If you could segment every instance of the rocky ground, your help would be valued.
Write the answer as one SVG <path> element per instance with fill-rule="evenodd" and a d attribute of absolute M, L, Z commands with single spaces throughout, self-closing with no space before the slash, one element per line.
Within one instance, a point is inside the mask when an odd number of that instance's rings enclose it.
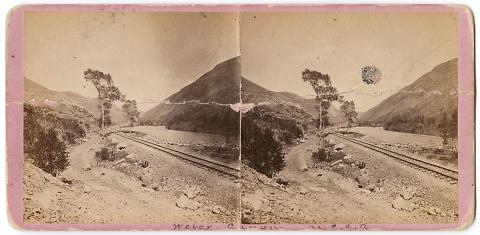
<path fill-rule="evenodd" d="M 311 152 L 318 148 L 320 141 L 318 137 L 311 135 L 310 139 L 287 150 L 287 166 L 277 177 L 270 179 L 258 173 L 246 166 L 242 166 L 242 222 L 247 223 L 389 223 L 454 223 L 457 219 L 457 186 L 401 164 L 389 158 L 380 155 L 376 153 L 333 137 L 329 137 L 329 141 L 341 147 L 340 151 L 344 153 L 341 159 L 329 162 L 315 163 L 310 158 Z"/>
<path fill-rule="evenodd" d="M 59 177 L 52 177 L 26 161 L 24 169 L 24 222 L 29 223 L 209 223 L 239 223 L 239 201 L 238 196 L 240 185 L 232 180 L 183 162 L 172 157 L 136 143 L 117 137 L 125 154 L 114 160 L 101 160 L 95 157 L 95 152 L 99 149 L 102 142 L 98 136 L 93 136 L 88 141 L 70 148 L 70 158 L 71 164 L 65 172 Z"/>

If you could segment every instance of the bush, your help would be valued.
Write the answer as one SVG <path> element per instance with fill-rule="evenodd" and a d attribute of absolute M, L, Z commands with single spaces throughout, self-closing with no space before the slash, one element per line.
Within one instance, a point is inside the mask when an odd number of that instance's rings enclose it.
<path fill-rule="evenodd" d="M 27 155 L 26 156 L 31 159 L 33 164 L 51 175 L 56 176 L 65 169 L 69 165 L 68 154 L 66 150 L 66 144 L 58 138 L 58 135 L 55 129 L 51 127 L 47 129 L 41 126 L 38 122 L 40 114 L 31 106 L 26 105 L 24 108 L 24 151 Z"/>
<path fill-rule="evenodd" d="M 284 168 L 286 164 L 285 159 L 285 154 L 282 148 L 282 141 L 276 138 L 274 131 L 267 127 L 262 127 L 252 118 L 247 115 L 242 121 L 241 142 L 242 160 L 246 160 L 246 164 L 253 168 L 259 172 L 264 174 L 268 177 L 272 177 Z"/>

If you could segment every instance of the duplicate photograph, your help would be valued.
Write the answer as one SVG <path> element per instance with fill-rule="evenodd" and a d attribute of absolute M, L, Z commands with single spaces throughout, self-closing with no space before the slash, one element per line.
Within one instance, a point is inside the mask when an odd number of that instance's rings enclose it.
<path fill-rule="evenodd" d="M 239 13 L 138 13 L 78 12 L 29 12 L 25 14 L 24 131 L 24 222 L 47 224 L 111 224 L 240 223 L 240 174 L 239 150 L 240 114 L 230 107 L 240 102 L 239 25 Z"/>
<path fill-rule="evenodd" d="M 242 12 L 240 37 L 242 60 L 242 102 L 255 107 L 241 116 L 242 186 L 242 224 L 439 224 L 458 223 L 457 118 L 457 22 L 455 13 L 441 12 L 272 12 Z"/>

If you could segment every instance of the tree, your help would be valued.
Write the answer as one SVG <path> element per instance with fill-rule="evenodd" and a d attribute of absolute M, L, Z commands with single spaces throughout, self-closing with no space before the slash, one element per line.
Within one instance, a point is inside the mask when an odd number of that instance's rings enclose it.
<path fill-rule="evenodd" d="M 273 177 L 286 166 L 284 150 L 282 148 L 282 142 L 275 134 L 274 130 L 268 127 L 262 127 L 261 124 L 257 123 L 258 117 L 257 113 L 252 115 L 249 111 L 243 118 L 242 116 L 241 127 L 241 145 L 242 159 L 248 160 L 245 163 L 257 171 L 269 177 Z"/>
<path fill-rule="evenodd" d="M 140 113 L 137 108 L 137 104 L 135 100 L 131 100 L 125 99 L 123 106 L 122 104 L 122 109 L 126 114 L 129 120 L 130 127 L 137 123 Z"/>
<path fill-rule="evenodd" d="M 347 126 L 349 129 L 356 120 L 356 116 L 357 118 L 358 114 L 355 110 L 355 105 L 354 101 L 344 101 L 340 107 L 340 109 L 344 115 L 347 121 Z"/>
<path fill-rule="evenodd" d="M 305 82 L 309 82 L 313 89 L 316 95 L 316 99 L 318 103 L 316 106 L 319 112 L 318 123 L 318 128 L 322 131 L 324 126 L 328 124 L 328 110 L 332 101 L 336 101 L 342 98 L 338 93 L 335 87 L 333 87 L 330 78 L 329 74 L 323 74 L 319 72 L 312 70 L 307 69 L 302 72 L 302 80 Z"/>
<path fill-rule="evenodd" d="M 121 94 L 120 90 L 116 87 L 114 85 L 112 78 L 110 74 L 106 74 L 97 70 L 87 69 L 84 73 L 84 77 L 87 82 L 89 81 L 92 82 L 98 93 L 99 106 L 100 112 L 100 126 L 102 129 L 107 125 L 111 124 L 110 110 L 112 106 L 112 102 L 121 99 Z"/>

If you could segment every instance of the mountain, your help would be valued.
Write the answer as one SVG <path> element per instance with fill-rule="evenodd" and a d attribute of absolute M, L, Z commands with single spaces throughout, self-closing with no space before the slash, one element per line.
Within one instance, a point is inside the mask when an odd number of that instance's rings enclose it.
<path fill-rule="evenodd" d="M 170 102 L 175 103 L 186 101 L 192 101 L 196 100 L 203 103 L 212 102 L 227 104 L 236 103 L 240 102 L 240 57 L 235 57 L 217 65 L 211 70 L 206 73 L 192 83 L 186 86 L 166 99 Z"/>
<path fill-rule="evenodd" d="M 391 130 L 424 134 L 440 135 L 440 126 L 447 124 L 456 126 L 457 100 L 457 86 L 458 76 L 457 69 L 458 59 L 453 59 L 437 66 L 411 84 L 405 87 L 398 92 L 389 97 L 376 106 L 359 116 L 359 121 L 369 124 L 382 125 L 387 129 Z"/>
<path fill-rule="evenodd" d="M 240 103 L 240 57 L 235 57 L 217 65 L 209 71 L 204 74 L 192 83 L 186 86 L 170 96 L 162 103 L 145 112 L 140 118 L 140 122 L 144 124 L 155 125 L 164 125 L 170 129 L 227 135 L 230 136 L 238 136 L 239 118 L 239 114 L 232 110 L 228 104 Z"/>
<path fill-rule="evenodd" d="M 95 118 L 99 116 L 98 101 L 96 98 L 88 98 L 72 92 L 66 91 L 63 92 L 59 91 L 53 91 L 31 80 L 24 78 L 24 101 L 27 103 L 38 106 L 47 107 L 51 110 L 56 112 L 57 116 L 64 116 L 70 118 L 80 119 L 86 122 L 91 123 L 95 122 Z M 127 120 L 122 110 L 114 106 L 111 109 L 112 122 L 117 124 L 126 122 Z"/>
<path fill-rule="evenodd" d="M 164 125 L 168 128 L 179 130 L 209 133 L 238 136 L 239 115 L 228 106 L 240 102 L 240 94 L 243 103 L 252 103 L 262 108 L 262 112 L 273 112 L 277 118 L 297 120 L 304 122 L 310 122 L 315 112 L 315 99 L 305 99 L 295 94 L 287 92 L 276 92 L 268 90 L 240 76 L 240 57 L 235 57 L 219 64 L 190 84 L 168 97 L 165 101 L 142 114 L 140 118 L 141 123 L 147 125 Z M 338 117 L 339 110 L 332 106 L 330 116 L 334 124 L 344 122 L 343 117 Z"/>

